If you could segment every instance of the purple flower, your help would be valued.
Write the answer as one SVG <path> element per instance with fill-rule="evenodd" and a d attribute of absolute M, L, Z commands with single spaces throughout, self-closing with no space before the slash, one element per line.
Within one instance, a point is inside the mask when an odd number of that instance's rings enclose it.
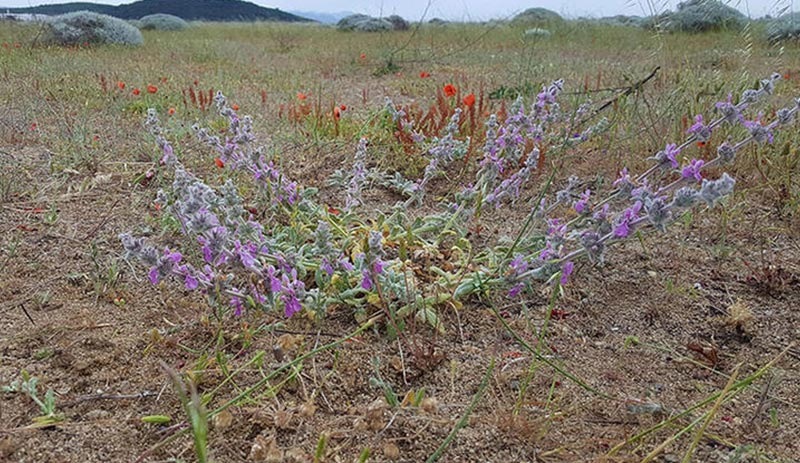
<path fill-rule="evenodd" d="M 742 123 L 748 130 L 755 141 L 759 143 L 767 142 L 772 143 L 774 138 L 771 128 L 762 124 L 761 120 L 762 114 L 759 114 L 755 120 L 746 120 Z"/>
<path fill-rule="evenodd" d="M 602 222 L 606 220 L 608 215 L 608 213 L 610 206 L 609 204 L 604 204 L 600 210 L 596 211 L 593 215 L 593 219 L 598 222 Z"/>
<path fill-rule="evenodd" d="M 354 270 L 354 267 L 352 263 L 343 255 L 341 255 L 339 261 L 339 266 L 346 271 L 350 271 Z"/>
<path fill-rule="evenodd" d="M 523 283 L 519 283 L 510 288 L 510 289 L 508 293 L 508 297 L 513 298 L 515 298 L 520 294 L 524 287 Z"/>
<path fill-rule="evenodd" d="M 729 93 L 726 101 L 717 102 L 715 105 L 716 109 L 722 114 L 724 120 L 730 124 L 733 124 L 737 122 L 743 120 L 740 112 L 736 105 L 733 104 L 732 99 L 732 95 L 733 94 Z"/>
<path fill-rule="evenodd" d="M 374 262 L 373 267 L 373 271 L 377 274 L 382 274 L 385 263 L 379 259 L 378 259 Z"/>
<path fill-rule="evenodd" d="M 330 262 L 327 258 L 323 258 L 320 264 L 320 269 L 324 271 L 329 276 L 333 276 L 334 272 L 334 268 Z"/>
<path fill-rule="evenodd" d="M 362 270 L 362 279 L 361 286 L 364 290 L 371 291 L 373 287 L 373 283 L 369 270 L 365 268 L 365 269 Z"/>
<path fill-rule="evenodd" d="M 239 297 L 235 296 L 234 296 L 230 299 L 230 303 L 234 310 L 234 315 L 238 317 L 242 315 L 244 308 L 242 301 Z"/>
<path fill-rule="evenodd" d="M 627 166 L 620 171 L 619 176 L 613 183 L 613 187 L 617 188 L 624 194 L 630 193 L 633 189 L 634 185 L 632 181 Z"/>
<path fill-rule="evenodd" d="M 703 116 L 699 114 L 695 118 L 694 124 L 687 130 L 687 134 L 694 135 L 696 141 L 701 142 L 705 142 L 709 140 L 711 136 L 711 128 L 704 124 Z"/>
<path fill-rule="evenodd" d="M 517 254 L 513 260 L 509 263 L 509 267 L 510 267 L 514 274 L 519 274 L 525 272 L 528 268 L 528 264 L 525 260 L 523 254 Z"/>
<path fill-rule="evenodd" d="M 283 297 L 285 308 L 285 317 L 290 318 L 295 314 L 301 311 L 302 307 L 297 297 L 293 295 L 287 295 Z"/>
<path fill-rule="evenodd" d="M 563 264 L 562 268 L 560 281 L 561 285 L 566 285 L 569 280 L 570 275 L 573 273 L 574 268 L 574 264 L 572 261 L 568 261 Z"/>
<path fill-rule="evenodd" d="M 579 214 L 583 214 L 584 212 L 588 212 L 588 203 L 591 193 L 590 189 L 587 189 L 581 196 L 579 200 L 575 203 L 574 208 Z"/>
<path fill-rule="evenodd" d="M 255 245 L 251 243 L 243 244 L 237 239 L 234 243 L 234 251 L 237 256 L 244 267 L 251 270 L 258 270 L 256 266 L 256 253 L 257 251 Z"/>
<path fill-rule="evenodd" d="M 689 165 L 683 167 L 681 171 L 682 178 L 687 179 L 693 178 L 698 182 L 702 181 L 702 177 L 701 173 L 703 166 L 706 163 L 702 160 L 698 159 L 692 159 Z"/>
<path fill-rule="evenodd" d="M 677 168 L 679 164 L 677 160 L 677 155 L 680 154 L 680 150 L 676 144 L 667 144 L 664 150 L 658 152 L 654 157 L 661 167 L 665 166 L 668 164 L 672 166 L 672 168 Z M 698 116 L 701 120 L 702 120 L 702 116 Z"/>
<path fill-rule="evenodd" d="M 185 286 L 187 290 L 196 290 L 199 284 L 198 280 L 192 275 L 188 273 L 185 276 Z"/>
<path fill-rule="evenodd" d="M 282 288 L 282 284 L 280 279 L 276 275 L 276 269 L 270 265 L 267 269 L 267 275 L 270 282 L 270 289 L 271 293 L 276 294 L 281 292 Z"/>
<path fill-rule="evenodd" d="M 158 267 L 153 267 L 149 270 L 148 274 L 148 278 L 152 285 L 154 285 L 158 284 L 160 277 Z"/>
<path fill-rule="evenodd" d="M 642 201 L 636 201 L 632 206 L 624 210 L 613 230 L 614 236 L 622 238 L 628 237 L 631 231 L 630 224 L 632 221 L 636 219 L 642 207 Z"/>

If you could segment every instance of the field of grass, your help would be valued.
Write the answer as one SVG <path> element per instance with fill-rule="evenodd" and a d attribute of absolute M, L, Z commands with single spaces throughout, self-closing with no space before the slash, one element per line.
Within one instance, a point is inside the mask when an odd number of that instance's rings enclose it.
<path fill-rule="evenodd" d="M 800 137 L 796 120 L 776 131 L 771 143 L 745 145 L 731 165 L 709 168 L 708 179 L 726 172 L 736 179 L 736 191 L 713 209 L 702 205 L 676 216 L 665 233 L 646 229 L 608 249 L 603 266 L 578 259 L 567 284 L 532 282 L 517 297 L 501 286 L 513 249 L 542 244 L 545 236 L 526 233 L 539 197 L 553 197 L 574 176 L 594 192 L 609 192 L 621 168 L 643 173 L 666 144 L 682 142 L 697 113 L 713 119 L 715 104 L 779 72 L 775 93 L 746 114 L 769 122 L 800 96 L 800 47 L 768 45 L 757 26 L 743 33 L 659 34 L 638 29 L 567 22 L 548 37 L 525 37 L 524 28 L 460 25 L 378 34 L 345 33 L 310 25 L 200 24 L 182 32 L 147 32 L 140 48 L 93 46 L 66 48 L 37 46 L 37 27 L 0 22 L 0 388 L 0 461 L 31 462 L 157 461 L 382 462 L 551 462 L 606 461 L 791 462 L 800 454 L 800 347 Z M 118 235 L 131 232 L 158 247 L 181 251 L 187 261 L 203 262 L 195 240 L 181 233 L 182 224 L 155 200 L 160 189 L 172 190 L 175 171 L 159 163 L 162 152 L 145 125 L 148 107 L 157 110 L 166 137 L 184 168 L 215 189 L 232 180 L 248 213 L 281 250 L 311 248 L 318 221 L 332 225 L 346 261 L 370 250 L 367 237 L 379 236 L 409 304 L 392 297 L 380 270 L 364 270 L 375 283 L 361 291 L 359 273 L 338 272 L 326 281 L 320 264 L 309 263 L 298 281 L 340 301 L 285 317 L 283 303 L 248 303 L 240 315 L 216 294 L 190 291 L 173 279 L 150 284 L 147 267 L 125 252 Z M 605 118 L 601 132 L 574 147 L 541 150 L 536 174 L 522 185 L 519 199 L 496 210 L 485 205 L 459 230 L 454 219 L 425 230 L 413 224 L 397 235 L 393 229 L 401 194 L 375 183 L 365 186 L 362 205 L 346 211 L 346 191 L 327 182 L 339 170 L 350 171 L 360 138 L 368 139 L 366 169 L 421 179 L 429 157 L 386 113 L 386 98 L 405 110 L 427 137 L 442 137 L 456 106 L 464 110 L 457 141 L 471 140 L 467 154 L 442 167 L 418 206 L 409 200 L 402 209 L 411 218 L 434 218 L 481 171 L 488 115 L 508 116 L 518 94 L 527 106 L 555 79 L 565 79 L 559 101 L 567 114 L 579 114 L 562 127 L 567 138 Z M 266 199 L 251 178 L 194 137 L 195 123 L 222 137 L 230 122 L 214 109 L 214 93 L 221 90 L 236 113 L 252 116 L 254 134 L 283 174 L 317 196 L 297 207 Z M 742 128 L 726 128 L 685 149 L 685 158 L 714 159 L 719 144 L 744 137 Z M 551 218 L 580 219 L 570 204 L 550 210 Z M 458 297 L 466 279 L 474 278 L 472 291 Z M 277 267 L 271 250 L 258 258 Z M 254 277 L 232 264 L 236 278 Z M 494 272 L 485 284 L 474 276 Z"/>

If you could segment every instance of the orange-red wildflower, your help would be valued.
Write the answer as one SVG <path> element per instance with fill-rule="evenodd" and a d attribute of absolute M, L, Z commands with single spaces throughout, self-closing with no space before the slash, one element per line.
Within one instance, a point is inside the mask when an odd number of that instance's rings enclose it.
<path fill-rule="evenodd" d="M 132 94 L 136 96 L 140 95 L 141 92 L 140 91 L 138 88 L 134 88 L 132 91 Z"/>
<path fill-rule="evenodd" d="M 235 111 L 239 111 L 239 106 L 238 104 L 234 104 L 230 107 Z"/>
<path fill-rule="evenodd" d="M 175 114 L 176 110 L 174 107 L 171 107 L 170 109 L 169 107 L 168 114 L 171 116 Z"/>
<path fill-rule="evenodd" d="M 218 157 L 214 159 L 214 162 L 217 167 L 221 169 L 225 167 L 224 161 L 223 161 Z"/>
<path fill-rule="evenodd" d="M 126 85 L 123 81 L 119 81 L 117 82 L 117 86 L 120 90 L 124 90 L 126 86 Z"/>
<path fill-rule="evenodd" d="M 419 77 L 424 79 L 425 78 L 429 78 L 431 74 L 425 71 L 421 71 L 419 75 Z"/>
<path fill-rule="evenodd" d="M 148 93 L 153 94 L 157 93 L 158 89 L 156 86 L 151 84 L 152 85 L 148 85 L 147 88 Z"/>
<path fill-rule="evenodd" d="M 333 110 L 333 115 L 335 119 L 340 119 L 341 115 L 341 109 L 338 107 L 334 107 Z"/>
<path fill-rule="evenodd" d="M 474 94 L 470 93 L 463 98 L 463 102 L 467 107 L 471 107 L 475 104 L 476 98 Z"/>
<path fill-rule="evenodd" d="M 297 99 L 303 101 L 307 99 L 307 95 L 302 92 L 297 92 Z"/>
<path fill-rule="evenodd" d="M 446 84 L 443 89 L 444 93 L 447 97 L 451 97 L 455 96 L 457 92 L 457 88 L 452 84 Z"/>
<path fill-rule="evenodd" d="M 366 57 L 367 59 L 366 53 L 361 53 L 359 57 L 361 61 L 366 60 Z"/>

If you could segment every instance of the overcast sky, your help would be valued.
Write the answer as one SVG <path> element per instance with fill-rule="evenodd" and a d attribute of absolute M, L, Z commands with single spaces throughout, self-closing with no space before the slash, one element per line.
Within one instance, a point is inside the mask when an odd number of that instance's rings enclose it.
<path fill-rule="evenodd" d="M 484 0 L 431 0 L 431 5 L 425 17 L 430 20 L 433 16 L 453 20 L 482 20 L 505 17 L 530 7 L 536 6 L 548 8 L 570 17 L 581 16 L 605 16 L 618 14 L 637 15 L 647 15 L 651 13 L 648 4 L 662 5 L 666 1 L 673 9 L 678 0 Z M 252 2 L 265 6 L 279 8 L 283 10 L 330 12 L 349 11 L 374 15 L 382 14 L 398 14 L 409 19 L 420 19 L 429 0 L 255 0 Z M 727 3 L 755 17 L 767 14 L 775 15 L 779 6 L 792 9 L 792 0 L 732 0 Z M 29 6 L 47 3 L 63 3 L 67 0 L 0 0 L 0 7 Z M 96 0 L 96 3 L 116 4 L 130 3 L 134 0 L 114 1 Z"/>

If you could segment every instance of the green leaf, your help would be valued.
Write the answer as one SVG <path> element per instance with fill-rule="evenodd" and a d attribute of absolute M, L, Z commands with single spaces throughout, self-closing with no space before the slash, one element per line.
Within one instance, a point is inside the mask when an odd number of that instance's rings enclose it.
<path fill-rule="evenodd" d="M 144 423 L 153 424 L 166 424 L 172 421 L 171 416 L 163 415 L 149 415 L 141 418 Z"/>

